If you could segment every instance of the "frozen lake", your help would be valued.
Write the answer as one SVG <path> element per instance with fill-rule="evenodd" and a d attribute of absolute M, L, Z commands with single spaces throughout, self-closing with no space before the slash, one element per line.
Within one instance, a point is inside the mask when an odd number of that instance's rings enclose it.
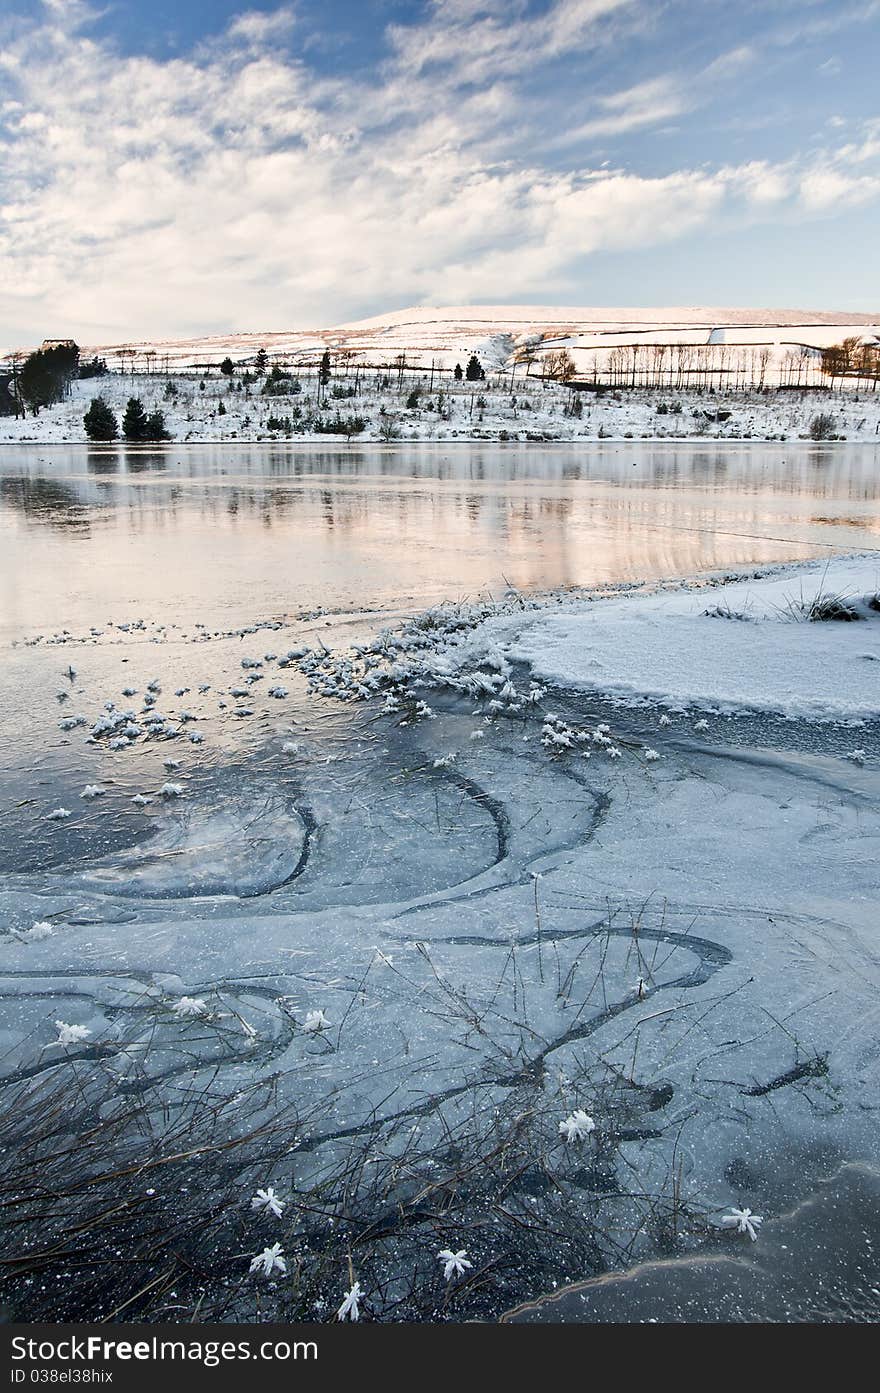
<path fill-rule="evenodd" d="M 746 1205 L 769 1225 L 761 1287 L 792 1224 L 806 1270 L 819 1240 L 803 1219 L 812 1206 L 852 1205 L 834 1297 L 842 1312 L 876 1310 L 865 1245 L 876 1244 L 877 951 L 878 723 L 814 725 L 805 720 L 615 704 L 598 693 L 544 690 L 490 646 L 430 678 L 411 665 L 465 618 L 416 620 L 399 639 L 379 631 L 439 601 L 597 587 L 880 548 L 880 456 L 864 447 L 610 443 L 590 447 L 173 447 L 158 453 L 64 447 L 5 450 L 0 462 L 0 1069 L 28 1127 L 0 1139 L 30 1253 L 53 1240 L 41 1227 L 41 1165 L 64 1150 L 54 1118 L 73 1110 L 75 1135 L 98 1119 L 123 1119 L 92 1163 L 116 1176 L 164 1147 L 178 1155 L 210 1099 L 212 1128 L 231 1106 L 233 1134 L 283 1124 L 245 1169 L 167 1169 L 121 1205 L 162 1203 L 181 1225 L 164 1247 L 146 1249 L 105 1292 L 62 1266 L 38 1292 L 24 1256 L 12 1308 L 52 1318 L 104 1313 L 170 1263 L 168 1282 L 128 1313 L 177 1316 L 200 1299 L 223 1317 L 327 1318 L 355 1267 L 370 1314 L 381 1319 L 491 1318 L 560 1286 L 640 1263 L 722 1253 L 743 1280 L 739 1314 L 807 1318 L 818 1298 L 803 1282 L 749 1305 L 749 1237 L 725 1229 L 722 1214 Z M 242 1256 L 280 1239 L 296 1274 L 295 1290 L 243 1282 Z M 248 1195 L 269 1181 L 288 1198 L 283 1221 L 249 1218 Z M 474 1275 L 448 1287 L 437 1277 L 437 1249 L 469 1250 Z M 107 1221 L 106 1253 L 137 1247 L 144 1225 L 123 1233 Z M 592 1319 L 581 1293 L 543 1319 Z M 858 649 L 874 662 L 874 611 L 866 608 Z M 592 1130 L 564 1139 L 559 1124 L 586 1111 Z M 86 1223 L 78 1193 L 56 1209 Z M 200 1194 L 225 1218 L 206 1226 Z M 502 621 L 516 623 L 518 599 L 508 595 Z M 715 1310 L 699 1277 L 696 1307 Z"/>
<path fill-rule="evenodd" d="M 752 443 L 716 445 L 630 442 L 576 445 L 330 446 L 172 446 L 160 452 L 119 448 L 20 446 L 0 450 L 0 638 L 141 615 L 230 626 L 306 608 L 415 607 L 504 589 L 506 581 L 520 588 L 543 589 L 655 578 L 880 545 L 880 447 Z"/>

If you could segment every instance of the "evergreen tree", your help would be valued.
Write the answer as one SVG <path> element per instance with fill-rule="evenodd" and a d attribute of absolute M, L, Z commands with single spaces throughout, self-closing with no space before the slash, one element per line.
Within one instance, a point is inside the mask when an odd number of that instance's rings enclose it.
<path fill-rule="evenodd" d="M 322 386 L 326 386 L 330 379 L 331 375 L 331 363 L 329 350 L 325 350 L 322 357 L 320 366 L 319 379 Z"/>
<path fill-rule="evenodd" d="M 152 441 L 166 441 L 172 438 L 166 427 L 164 414 L 160 409 L 156 409 L 146 418 L 145 427 L 145 439 Z"/>
<path fill-rule="evenodd" d="M 133 442 L 148 439 L 148 418 L 140 399 L 129 398 L 122 422 L 122 428 L 125 439 Z"/>
<path fill-rule="evenodd" d="M 86 379 L 105 376 L 109 374 L 109 370 L 105 359 L 101 359 L 96 356 L 89 360 L 84 361 L 79 364 L 77 376 L 81 379 Z"/>
<path fill-rule="evenodd" d="M 220 373 L 230 378 L 234 373 L 234 365 L 230 357 L 227 356 L 222 362 L 220 366 Z"/>
<path fill-rule="evenodd" d="M 22 400 L 36 415 L 41 407 L 48 406 L 61 400 L 67 392 L 71 380 L 78 375 L 79 367 L 79 348 L 71 342 L 40 350 L 26 357 L 18 375 L 18 387 Z"/>
<path fill-rule="evenodd" d="M 118 438 L 118 424 L 115 415 L 103 397 L 92 398 L 89 408 L 83 418 L 84 425 L 88 438 L 95 441 L 112 441 Z"/>
<path fill-rule="evenodd" d="M 485 373 L 476 354 L 472 354 L 468 362 L 465 375 L 468 381 L 475 381 L 484 380 Z"/>
<path fill-rule="evenodd" d="M 260 348 L 256 354 L 254 367 L 256 376 L 264 377 L 268 366 L 268 354 L 265 348 Z"/>
<path fill-rule="evenodd" d="M 463 372 L 460 363 L 457 363 L 454 370 L 454 377 L 456 381 L 461 381 L 463 377 Z"/>

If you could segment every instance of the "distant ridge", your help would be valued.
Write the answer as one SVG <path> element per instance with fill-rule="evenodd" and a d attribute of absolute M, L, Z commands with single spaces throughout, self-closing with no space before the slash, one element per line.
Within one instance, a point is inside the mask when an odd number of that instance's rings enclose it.
<path fill-rule="evenodd" d="M 539 355 L 564 347 L 571 354 L 580 372 L 588 372 L 599 356 L 630 345 L 684 345 L 747 349 L 768 347 L 777 362 L 793 350 L 817 353 L 851 335 L 873 340 L 880 335 L 880 310 L 876 314 L 779 308 L 683 307 L 597 307 L 472 305 L 452 307 L 416 306 L 327 328 L 280 331 L 244 331 L 206 336 L 80 344 L 84 355 L 105 357 L 112 367 L 138 371 L 207 370 L 228 357 L 241 367 L 252 362 L 259 348 L 291 366 L 314 364 L 326 349 L 352 366 L 391 367 L 405 354 L 407 367 L 448 369 L 475 352 L 487 368 L 500 371 L 513 363 L 527 344 Z"/>
<path fill-rule="evenodd" d="M 386 325 L 423 324 L 444 322 L 533 325 L 539 324 L 642 325 L 748 325 L 763 326 L 874 324 L 880 317 L 880 309 L 876 313 L 780 308 L 741 308 L 701 306 L 675 307 L 573 307 L 522 305 L 503 306 L 475 305 L 459 307 L 410 307 L 373 317 L 340 325 L 340 329 L 370 329 Z"/>

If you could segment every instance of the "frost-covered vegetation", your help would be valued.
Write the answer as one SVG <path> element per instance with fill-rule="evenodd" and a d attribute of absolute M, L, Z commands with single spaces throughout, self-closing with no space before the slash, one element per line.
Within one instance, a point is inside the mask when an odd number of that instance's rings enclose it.
<path fill-rule="evenodd" d="M 275 367 L 262 378 L 246 368 L 229 375 L 215 369 L 196 374 L 109 374 L 100 379 L 101 420 L 95 424 L 96 439 L 112 440 L 123 435 L 131 442 L 160 440 L 170 434 L 176 442 L 354 439 L 380 441 L 481 439 L 507 441 L 684 438 L 747 440 L 876 440 L 880 431 L 880 394 L 857 380 L 840 379 L 835 390 L 813 386 L 798 388 L 630 387 L 578 388 L 517 364 L 474 381 L 447 371 L 353 367 L 342 362 L 323 375 L 320 369 Z M 86 439 L 85 415 L 94 414 L 95 383 L 75 380 L 64 399 L 22 418 L 0 417 L 0 439 L 28 441 L 78 441 Z M 136 400 L 145 421 L 126 430 L 122 420 Z"/>

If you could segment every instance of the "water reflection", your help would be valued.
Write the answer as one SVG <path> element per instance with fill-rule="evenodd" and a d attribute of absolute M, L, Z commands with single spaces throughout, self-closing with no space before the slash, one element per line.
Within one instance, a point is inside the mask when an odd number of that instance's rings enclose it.
<path fill-rule="evenodd" d="M 168 458 L 160 451 L 145 452 L 132 450 L 126 450 L 124 460 L 126 473 L 137 475 L 155 472 L 165 472 L 168 466 Z"/>
<path fill-rule="evenodd" d="M 89 531 L 87 504 L 80 502 L 75 488 L 41 475 L 7 475 L 0 472 L 0 511 L 18 512 L 28 520 L 67 530 L 71 529 Z"/>
<path fill-rule="evenodd" d="M 873 446 L 601 442 L 566 445 L 301 446 L 261 445 L 150 448 L 12 447 L 0 457 L 0 621 L 5 629 L 75 625 L 135 604 L 208 619 L 317 606 L 426 602 L 502 586 L 504 579 L 521 586 L 585 585 L 821 554 L 826 547 L 864 548 L 880 546 L 880 448 Z"/>

